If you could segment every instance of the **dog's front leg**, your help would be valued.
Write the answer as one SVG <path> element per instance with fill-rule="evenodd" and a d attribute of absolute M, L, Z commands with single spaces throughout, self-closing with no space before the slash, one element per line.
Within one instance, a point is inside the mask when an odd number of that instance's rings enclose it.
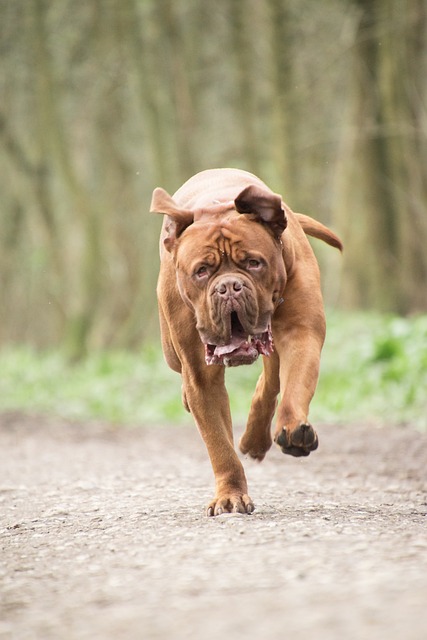
<path fill-rule="evenodd" d="M 207 515 L 212 516 L 227 512 L 253 513 L 254 506 L 247 493 L 247 483 L 243 468 L 234 448 L 231 417 L 228 396 L 224 381 L 224 368 L 220 366 L 207 366 L 203 363 L 198 366 L 194 362 L 190 363 L 183 363 L 182 373 L 185 398 L 207 448 L 215 477 L 216 487 L 215 499 L 207 506 Z"/>
<path fill-rule="evenodd" d="M 255 392 L 252 401 L 247 423 L 246 429 L 239 443 L 240 449 L 244 454 L 248 454 L 253 458 L 261 462 L 272 445 L 271 428 L 271 424 L 275 413 L 277 402 L 277 397 L 280 391 L 279 380 L 279 368 L 280 364 L 277 352 L 275 352 L 268 357 L 263 357 L 263 370 L 257 383 Z"/>
<path fill-rule="evenodd" d="M 325 320 L 319 283 L 315 270 L 310 277 L 299 278 L 297 274 L 287 285 L 287 297 L 275 316 L 273 324 L 274 341 L 280 360 L 280 385 L 281 399 L 277 413 L 277 424 L 273 440 L 279 445 L 283 452 L 295 456 L 306 456 L 318 447 L 318 436 L 308 420 L 310 403 L 316 388 L 319 372 L 320 357 L 325 335 Z"/>

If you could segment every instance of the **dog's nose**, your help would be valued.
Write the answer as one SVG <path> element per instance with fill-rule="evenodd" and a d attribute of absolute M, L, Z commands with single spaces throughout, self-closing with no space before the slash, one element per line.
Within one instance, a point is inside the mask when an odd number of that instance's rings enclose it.
<path fill-rule="evenodd" d="M 239 295 L 243 288 L 243 283 L 238 278 L 234 277 L 227 277 L 220 279 L 222 280 L 215 285 L 215 290 L 220 296 L 225 297 L 233 296 L 234 297 Z"/>

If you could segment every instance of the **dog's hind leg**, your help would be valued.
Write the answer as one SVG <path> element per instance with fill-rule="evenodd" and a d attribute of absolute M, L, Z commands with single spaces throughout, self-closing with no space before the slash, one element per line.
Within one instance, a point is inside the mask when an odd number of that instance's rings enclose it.
<path fill-rule="evenodd" d="M 264 367 L 258 381 L 252 401 L 246 429 L 240 441 L 239 446 L 242 453 L 247 454 L 261 462 L 272 445 L 271 426 L 277 404 L 277 396 L 280 390 L 279 375 L 279 359 L 277 353 L 273 353 L 270 357 L 264 357 Z"/>
<path fill-rule="evenodd" d="M 162 346 L 165 359 L 171 369 L 178 373 L 182 373 L 182 365 L 174 347 L 167 320 L 164 312 L 160 303 L 159 304 L 159 318 L 160 322 Z M 185 409 L 190 413 L 190 408 L 189 408 L 184 384 L 182 384 L 182 403 Z"/>
<path fill-rule="evenodd" d="M 169 328 L 169 325 L 161 304 L 159 300 L 158 310 L 159 308 L 159 316 L 161 336 L 162 347 L 165 360 L 171 369 L 180 374 L 182 370 L 181 362 L 177 354 L 174 346 Z"/>

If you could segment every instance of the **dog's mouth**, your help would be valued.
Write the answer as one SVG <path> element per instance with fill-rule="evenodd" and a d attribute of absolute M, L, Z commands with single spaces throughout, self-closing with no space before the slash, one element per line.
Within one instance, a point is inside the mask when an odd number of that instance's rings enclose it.
<path fill-rule="evenodd" d="M 238 366 L 244 364 L 252 364 L 261 355 L 270 356 L 274 349 L 270 324 L 266 331 L 251 335 L 246 332 L 241 323 L 236 312 L 232 312 L 230 316 L 231 330 L 231 338 L 229 343 L 225 345 L 205 344 L 205 360 L 208 365 Z"/>

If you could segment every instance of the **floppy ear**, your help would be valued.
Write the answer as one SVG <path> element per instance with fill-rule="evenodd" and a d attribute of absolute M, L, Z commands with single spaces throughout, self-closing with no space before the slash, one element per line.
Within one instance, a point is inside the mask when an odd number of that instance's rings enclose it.
<path fill-rule="evenodd" d="M 157 213 L 165 215 L 168 217 L 165 227 L 166 234 L 163 241 L 165 247 L 168 251 L 172 251 L 175 242 L 181 234 L 194 220 L 194 212 L 190 210 L 180 208 L 169 194 L 163 188 L 156 188 L 153 192 L 150 209 L 150 213 Z"/>
<path fill-rule="evenodd" d="M 276 237 L 279 238 L 287 226 L 287 220 L 285 212 L 282 206 L 281 196 L 268 191 L 254 185 L 250 185 L 243 190 L 237 197 L 234 202 L 237 211 L 242 214 L 253 214 L 256 220 L 268 226 Z"/>

